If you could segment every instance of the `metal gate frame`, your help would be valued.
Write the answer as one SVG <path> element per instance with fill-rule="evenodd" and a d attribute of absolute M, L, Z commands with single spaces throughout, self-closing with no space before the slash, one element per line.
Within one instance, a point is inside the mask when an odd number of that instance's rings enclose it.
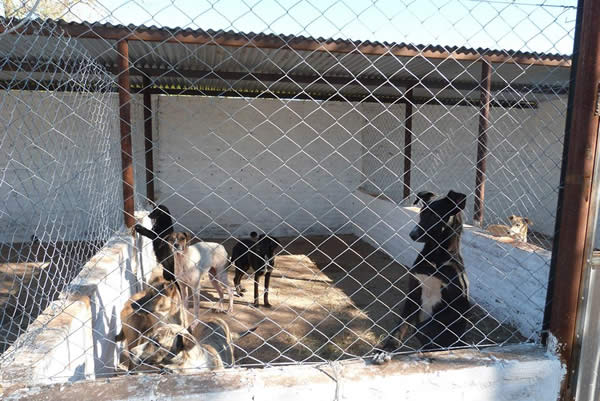
<path fill-rule="evenodd" d="M 561 175 L 555 234 L 548 290 L 544 329 L 546 333 L 545 343 L 555 342 L 561 361 L 567 367 L 567 373 L 561 387 L 561 400 L 583 399 L 585 391 L 578 395 L 577 388 L 585 385 L 585 380 L 589 380 L 590 366 L 598 357 L 591 358 L 588 350 L 598 339 L 590 336 L 597 327 L 597 318 L 593 326 L 585 327 L 586 317 L 600 306 L 589 303 L 596 291 L 590 292 L 590 298 L 586 297 L 587 291 L 586 282 L 596 283 L 596 274 L 591 274 L 593 246 L 600 184 L 597 178 L 598 166 L 598 136 L 600 109 L 598 105 L 598 94 L 600 86 L 600 27 L 596 24 L 600 16 L 600 0 L 579 0 L 578 9 L 566 126 L 564 154 Z"/>

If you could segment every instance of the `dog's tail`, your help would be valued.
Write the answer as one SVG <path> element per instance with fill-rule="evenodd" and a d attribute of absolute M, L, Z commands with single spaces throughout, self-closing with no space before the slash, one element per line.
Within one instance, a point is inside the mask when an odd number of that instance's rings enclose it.
<path fill-rule="evenodd" d="M 233 343 L 237 342 L 237 341 L 246 336 L 254 332 L 258 327 L 258 325 L 257 325 L 241 333 L 233 333 L 231 334 L 232 340 Z"/>

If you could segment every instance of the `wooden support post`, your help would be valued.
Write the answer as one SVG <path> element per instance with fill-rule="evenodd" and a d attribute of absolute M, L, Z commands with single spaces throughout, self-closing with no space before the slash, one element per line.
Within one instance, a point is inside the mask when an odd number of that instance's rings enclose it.
<path fill-rule="evenodd" d="M 567 375 L 561 386 L 561 400 L 573 400 L 576 394 L 573 379 L 578 366 L 576 347 L 580 340 L 576 339 L 579 300 L 582 293 L 582 277 L 587 265 L 587 260 L 593 248 L 591 232 L 595 230 L 596 222 L 590 220 L 592 197 L 595 187 L 592 179 L 594 172 L 598 141 L 599 122 L 598 111 L 598 91 L 600 87 L 600 26 L 597 22 L 600 18 L 600 1 L 588 0 L 579 0 L 574 53 L 577 58 L 574 62 L 571 77 L 572 82 L 568 105 L 567 122 L 556 224 L 556 233 L 553 250 L 548 291 L 549 304 L 545 314 L 549 319 L 548 332 L 557 340 L 561 361 L 567 367 Z"/>
<path fill-rule="evenodd" d="M 155 202 L 154 178 L 153 155 L 153 151 L 152 120 L 153 116 L 150 90 L 151 84 L 149 78 L 144 77 L 143 84 L 144 88 L 143 92 L 144 114 L 144 125 L 145 147 L 145 160 L 146 182 L 146 196 L 150 201 Z"/>
<path fill-rule="evenodd" d="M 118 64 L 119 73 L 118 79 L 119 114 L 120 120 L 121 148 L 122 170 L 124 213 L 124 219 L 125 225 L 129 228 L 135 224 L 134 211 L 134 178 L 132 158 L 131 117 L 131 104 L 129 66 L 128 43 L 125 39 L 117 42 Z"/>
<path fill-rule="evenodd" d="M 487 145 L 488 138 L 487 133 L 489 122 L 489 118 L 491 98 L 491 70 L 490 65 L 485 58 L 482 62 L 480 103 L 479 130 L 476 165 L 475 199 L 474 206 L 474 224 L 481 226 L 483 221 L 485 189 L 486 167 L 486 162 L 488 150 Z"/>
<path fill-rule="evenodd" d="M 404 184 L 403 199 L 409 199 L 411 188 L 411 171 L 412 149 L 412 129 L 413 101 L 412 89 L 407 92 L 406 97 L 407 102 L 405 104 L 405 126 L 404 149 Z"/>

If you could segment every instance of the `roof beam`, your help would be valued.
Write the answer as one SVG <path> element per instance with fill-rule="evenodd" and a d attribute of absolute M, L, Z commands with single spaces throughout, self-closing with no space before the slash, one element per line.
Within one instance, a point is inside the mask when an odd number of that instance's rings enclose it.
<path fill-rule="evenodd" d="M 420 87 L 432 89 L 467 90 L 479 90 L 481 82 L 473 81 L 423 78 L 425 79 L 360 77 L 317 75 L 312 76 L 280 73 L 233 72 L 209 70 L 188 70 L 173 68 L 150 68 L 133 66 L 131 74 L 144 76 L 148 78 L 159 77 L 165 77 L 205 79 L 220 79 L 226 81 L 246 81 L 312 84 L 323 84 L 340 85 L 357 84 L 365 86 L 390 86 L 409 89 Z M 562 87 L 546 85 L 534 85 L 515 83 L 496 83 L 491 86 L 492 91 L 499 91 L 512 90 L 518 92 L 524 92 L 554 94 L 568 94 L 568 87 Z M 111 67 L 111 71 L 116 71 Z"/>

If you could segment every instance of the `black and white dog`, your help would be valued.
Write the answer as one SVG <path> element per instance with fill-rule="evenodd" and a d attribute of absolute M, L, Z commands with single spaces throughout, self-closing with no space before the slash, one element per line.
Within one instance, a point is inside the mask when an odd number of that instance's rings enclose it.
<path fill-rule="evenodd" d="M 242 296 L 245 290 L 241 286 L 241 280 L 244 274 L 250 274 L 254 273 L 254 306 L 259 308 L 259 298 L 258 283 L 260 276 L 265 275 L 264 284 L 265 291 L 264 296 L 264 307 L 272 307 L 268 299 L 270 280 L 271 274 L 274 268 L 274 252 L 280 245 L 276 238 L 261 234 L 260 236 L 255 232 L 251 232 L 251 239 L 238 239 L 236 245 L 232 248 L 231 261 L 236 267 L 234 280 L 234 284 L 238 295 Z"/>
<path fill-rule="evenodd" d="M 396 348 L 396 341 L 403 343 L 415 329 L 423 350 L 446 348 L 463 344 L 461 338 L 466 329 L 466 320 L 463 315 L 470 309 L 469 292 L 469 284 L 460 250 L 460 241 L 463 228 L 462 212 L 466 203 L 466 195 L 451 191 L 443 198 L 435 200 L 435 194 L 428 192 L 419 192 L 416 203 L 423 202 L 419 217 L 419 222 L 409 234 L 413 241 L 425 244 L 410 270 L 408 294 L 402 311 L 400 324 L 392 333 L 383 346 L 384 351 L 390 351 Z"/>
<path fill-rule="evenodd" d="M 169 244 L 166 240 L 167 236 L 174 232 L 173 221 L 169 209 L 163 205 L 159 205 L 147 216 L 153 220 L 153 225 L 151 231 L 138 224 L 134 226 L 136 232 L 152 240 L 154 252 L 158 263 L 163 265 L 163 278 L 168 281 L 175 282 L 175 275 L 173 255 Z"/>

